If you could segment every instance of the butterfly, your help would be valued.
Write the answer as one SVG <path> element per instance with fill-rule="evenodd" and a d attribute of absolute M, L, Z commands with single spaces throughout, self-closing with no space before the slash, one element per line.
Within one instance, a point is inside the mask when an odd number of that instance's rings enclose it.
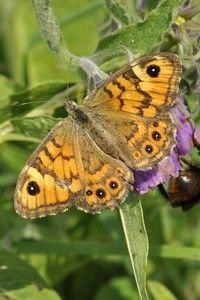
<path fill-rule="evenodd" d="M 14 203 L 17 213 L 24 217 L 33 218 L 56 214 L 68 210 L 72 205 L 86 212 L 97 213 L 106 208 L 114 208 L 119 206 L 125 199 L 129 191 L 133 189 L 134 179 L 134 170 L 149 170 L 168 155 L 174 144 L 175 126 L 169 110 L 175 105 L 175 101 L 179 88 L 179 83 L 181 75 L 181 65 L 178 57 L 171 53 L 161 53 L 156 55 L 143 57 L 127 65 L 112 75 L 99 86 L 87 95 L 79 107 L 75 102 L 65 100 L 65 107 L 69 116 L 56 125 L 30 157 L 20 175 L 15 189 Z"/>

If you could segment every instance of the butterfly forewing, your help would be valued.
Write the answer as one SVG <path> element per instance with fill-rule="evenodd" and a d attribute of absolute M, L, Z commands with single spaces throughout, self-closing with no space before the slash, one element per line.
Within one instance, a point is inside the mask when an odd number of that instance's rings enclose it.
<path fill-rule="evenodd" d="M 159 111 L 166 110 L 168 106 L 172 106 L 175 102 L 175 98 L 178 92 L 181 73 L 182 70 L 179 59 L 175 54 L 169 53 L 163 53 L 153 56 L 149 56 L 141 58 L 126 66 L 114 74 L 97 90 L 86 97 L 83 103 L 87 106 L 98 107 L 99 110 L 120 111 L 124 111 L 131 114 L 147 117 L 155 117 L 157 110 Z"/>
<path fill-rule="evenodd" d="M 119 157 L 131 168 L 135 170 L 145 170 L 151 168 L 169 154 L 174 145 L 175 126 L 171 115 L 170 110 L 176 102 L 176 96 L 178 92 L 181 71 L 181 67 L 178 57 L 173 54 L 166 53 L 142 58 L 132 63 L 113 75 L 95 93 L 88 96 L 83 104 L 94 113 L 99 114 L 97 125 L 111 137 L 111 140 L 115 140 L 115 147 L 119 149 Z"/>

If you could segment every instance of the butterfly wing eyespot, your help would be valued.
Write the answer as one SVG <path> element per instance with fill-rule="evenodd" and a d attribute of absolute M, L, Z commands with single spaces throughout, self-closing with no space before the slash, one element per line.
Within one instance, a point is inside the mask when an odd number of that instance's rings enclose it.
<path fill-rule="evenodd" d="M 110 178 L 108 184 L 110 189 L 114 191 L 115 190 L 117 190 L 119 186 L 119 182 L 115 179 L 117 178 L 112 178 L 114 179 Z"/>
<path fill-rule="evenodd" d="M 29 181 L 27 185 L 27 193 L 32 196 L 35 196 L 40 193 L 40 188 L 37 182 L 35 181 Z"/>
<path fill-rule="evenodd" d="M 153 130 L 152 135 L 153 140 L 158 141 L 160 140 L 162 136 L 161 135 L 158 131 L 154 131 Z"/>
<path fill-rule="evenodd" d="M 159 65 L 151 64 L 153 65 L 149 65 L 146 70 L 146 72 L 151 78 L 155 78 L 159 76 L 160 70 L 160 69 Z"/>

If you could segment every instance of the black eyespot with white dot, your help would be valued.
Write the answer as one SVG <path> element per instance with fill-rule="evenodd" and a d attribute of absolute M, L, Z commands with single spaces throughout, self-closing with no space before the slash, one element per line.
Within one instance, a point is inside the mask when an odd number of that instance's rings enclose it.
<path fill-rule="evenodd" d="M 149 154 L 151 154 L 153 150 L 153 149 L 152 145 L 146 145 L 145 147 L 145 151 Z"/>
<path fill-rule="evenodd" d="M 93 194 L 92 190 L 87 190 L 86 193 L 87 196 L 91 196 Z"/>
<path fill-rule="evenodd" d="M 150 77 L 155 78 L 159 76 L 160 71 L 160 67 L 158 65 L 152 64 L 151 66 L 150 64 L 147 68 L 146 72 Z"/>
<path fill-rule="evenodd" d="M 118 183 L 115 181 L 111 181 L 109 185 L 112 190 L 113 188 L 113 190 L 118 188 Z"/>
<path fill-rule="evenodd" d="M 154 121 L 153 125 L 154 127 L 158 127 L 159 123 L 156 121 Z"/>
<path fill-rule="evenodd" d="M 106 191 L 104 189 L 100 188 L 99 187 L 96 191 L 96 196 L 101 199 L 106 197 Z"/>
<path fill-rule="evenodd" d="M 161 134 L 157 131 L 153 131 L 152 133 L 152 137 L 155 141 L 159 141 L 161 138 Z"/>
<path fill-rule="evenodd" d="M 34 196 L 35 196 L 40 193 L 40 189 L 38 184 L 36 184 L 38 183 L 34 181 L 30 181 L 27 185 L 27 191 L 29 195 Z"/>

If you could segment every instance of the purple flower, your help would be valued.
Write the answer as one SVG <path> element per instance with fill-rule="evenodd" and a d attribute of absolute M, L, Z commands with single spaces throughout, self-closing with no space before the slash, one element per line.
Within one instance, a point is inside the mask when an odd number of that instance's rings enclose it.
<path fill-rule="evenodd" d="M 195 125 L 187 109 L 184 105 L 182 99 L 177 99 L 177 104 L 171 110 L 171 115 L 176 127 L 175 137 L 175 141 L 174 145 L 171 150 L 169 156 L 166 157 L 156 165 L 152 169 L 144 171 L 135 171 L 134 176 L 135 180 L 133 186 L 136 191 L 141 194 L 146 193 L 149 189 L 154 187 L 169 180 L 171 176 L 176 177 L 179 175 L 179 172 L 182 168 L 180 161 L 180 156 L 184 156 L 189 154 L 192 147 L 196 145 L 200 145 L 200 131 L 195 128 Z"/>

